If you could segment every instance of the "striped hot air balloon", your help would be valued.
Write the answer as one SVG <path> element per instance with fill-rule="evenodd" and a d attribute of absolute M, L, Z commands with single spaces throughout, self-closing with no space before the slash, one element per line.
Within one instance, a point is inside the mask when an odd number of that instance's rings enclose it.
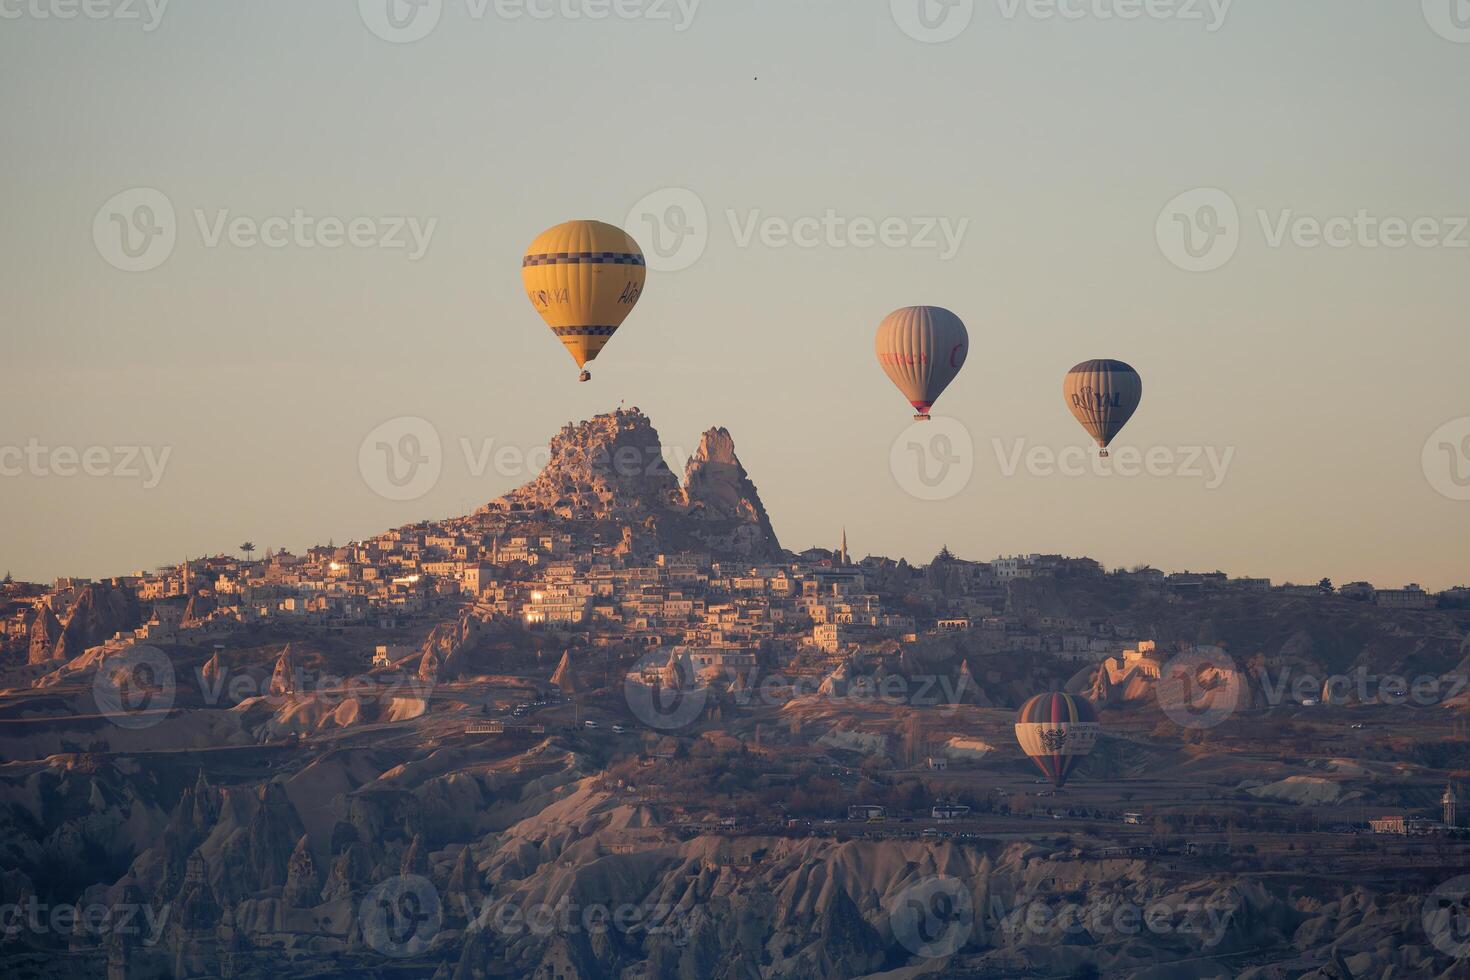
<path fill-rule="evenodd" d="M 1057 787 L 1062 787 L 1079 760 L 1091 752 L 1101 729 L 1093 706 L 1087 699 L 1068 694 L 1054 692 L 1036 696 L 1027 701 L 1018 712 L 1015 728 L 1016 739 L 1024 752 Z"/>
<path fill-rule="evenodd" d="M 884 371 L 917 411 L 916 419 L 927 420 L 933 405 L 963 367 L 968 351 L 968 333 L 960 317 L 945 309 L 925 306 L 897 310 L 882 321 L 876 335 L 876 354 Z"/>
<path fill-rule="evenodd" d="M 596 358 L 637 304 L 647 280 L 645 258 L 637 242 L 620 228 L 597 221 L 579 220 L 556 225 L 536 238 L 523 258 L 523 281 L 530 301 L 582 370 L 580 381 L 591 380 L 585 364 Z"/>
<path fill-rule="evenodd" d="M 1069 409 L 1099 445 L 1102 457 L 1108 457 L 1108 447 L 1136 412 L 1141 400 L 1142 384 L 1140 375 L 1130 365 L 1118 360 L 1099 359 L 1085 362 L 1071 369 L 1064 380 L 1064 394 Z"/>

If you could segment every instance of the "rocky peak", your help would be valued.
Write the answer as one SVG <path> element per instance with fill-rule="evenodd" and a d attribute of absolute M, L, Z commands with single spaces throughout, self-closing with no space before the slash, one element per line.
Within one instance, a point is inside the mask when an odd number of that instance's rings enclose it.
<path fill-rule="evenodd" d="M 81 655 L 88 649 L 101 644 L 120 631 L 135 629 L 139 623 L 139 612 L 136 598 L 130 590 L 119 588 L 103 583 L 91 583 L 82 590 L 72 608 L 54 649 L 52 659 L 70 660 Z"/>
<path fill-rule="evenodd" d="M 775 535 L 757 490 L 736 454 L 733 439 L 727 430 L 721 427 L 710 429 L 703 434 L 698 449 L 686 466 L 682 496 L 686 505 L 698 511 L 703 511 L 705 517 L 751 525 L 777 550 Z"/>
<path fill-rule="evenodd" d="M 269 687 L 270 694 L 277 696 L 282 696 L 295 693 L 297 674 L 297 668 L 292 647 L 289 643 L 282 651 L 275 665 Z"/>
<path fill-rule="evenodd" d="M 551 440 L 548 464 L 536 479 L 487 505 L 479 515 L 621 523 L 618 533 L 625 551 L 635 550 L 638 534 L 651 530 L 657 548 L 706 550 L 717 557 L 763 560 L 780 556 L 780 547 L 756 488 L 738 459 L 731 433 L 722 427 L 705 431 L 697 450 L 689 459 L 682 486 L 666 465 L 659 434 L 637 408 L 612 412 L 565 428 Z"/>
<path fill-rule="evenodd" d="M 620 516 L 636 517 L 662 508 L 678 490 L 677 480 L 664 462 L 659 434 L 637 408 L 601 415 L 575 425 L 569 423 L 550 441 L 548 464 L 534 480 L 485 507 L 491 513 L 547 513 L 565 518 L 592 519 Z"/>
<path fill-rule="evenodd" d="M 578 693 L 578 687 L 575 675 L 574 676 L 570 649 L 566 649 L 563 654 L 549 682 L 556 686 L 565 694 L 572 695 Z"/>

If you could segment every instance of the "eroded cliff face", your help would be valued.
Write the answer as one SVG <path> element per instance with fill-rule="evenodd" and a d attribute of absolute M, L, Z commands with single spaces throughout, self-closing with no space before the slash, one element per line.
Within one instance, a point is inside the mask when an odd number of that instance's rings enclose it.
<path fill-rule="evenodd" d="M 565 427 L 550 442 L 548 463 L 535 479 L 485 506 L 478 514 L 530 519 L 605 522 L 623 525 L 614 541 L 650 534 L 658 549 L 704 549 L 717 557 L 763 560 L 779 557 L 781 549 L 757 489 L 738 458 L 730 432 L 722 427 L 708 430 L 688 462 L 682 485 L 667 465 L 660 436 L 646 416 L 636 409 L 617 411 Z"/>
<path fill-rule="evenodd" d="M 64 626 L 54 642 L 49 660 L 69 660 L 82 654 L 89 648 L 101 644 L 119 631 L 137 628 L 140 620 L 138 603 L 131 590 L 94 582 L 83 589 L 67 615 Z M 32 630 L 31 663 L 39 662 L 38 633 Z M 48 637 L 54 628 L 48 621 L 40 630 Z"/>

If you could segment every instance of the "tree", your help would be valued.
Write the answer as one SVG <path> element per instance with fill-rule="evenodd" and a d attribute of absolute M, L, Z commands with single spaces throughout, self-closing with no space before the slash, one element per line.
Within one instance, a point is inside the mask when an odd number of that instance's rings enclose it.
<path fill-rule="evenodd" d="M 251 541 L 247 541 L 239 545 L 239 549 L 245 554 L 247 560 L 249 560 L 250 555 L 256 550 L 256 546 Z"/>
<path fill-rule="evenodd" d="M 1319 587 L 1324 594 L 1331 594 L 1335 592 L 1334 586 L 1330 578 L 1324 577 L 1319 583 Z"/>

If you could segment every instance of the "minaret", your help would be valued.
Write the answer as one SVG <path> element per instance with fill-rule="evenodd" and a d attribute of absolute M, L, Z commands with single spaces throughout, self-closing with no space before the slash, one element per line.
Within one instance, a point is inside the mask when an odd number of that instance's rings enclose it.
<path fill-rule="evenodd" d="M 842 534 L 839 564 L 844 567 L 849 564 L 848 557 L 848 552 L 846 531 L 844 526 L 842 530 Z"/>
<path fill-rule="evenodd" d="M 1446 827 L 1453 828 L 1457 826 L 1457 798 L 1452 783 L 1447 782 L 1446 789 L 1441 801 L 1443 808 L 1443 822 Z"/>

